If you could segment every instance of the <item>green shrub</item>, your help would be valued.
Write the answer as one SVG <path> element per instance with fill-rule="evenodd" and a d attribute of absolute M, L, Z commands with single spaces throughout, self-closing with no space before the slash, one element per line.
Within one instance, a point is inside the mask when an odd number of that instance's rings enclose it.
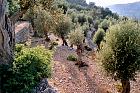
<path fill-rule="evenodd" d="M 72 61 L 77 61 L 77 58 L 73 55 L 69 55 L 67 58 L 67 60 Z"/>
<path fill-rule="evenodd" d="M 17 53 L 21 52 L 21 51 L 24 47 L 24 45 L 22 44 L 17 44 L 15 50 Z"/>
<path fill-rule="evenodd" d="M 21 53 L 21 51 L 25 48 L 23 44 L 17 44 L 15 50 L 15 56 L 18 57 Z"/>
<path fill-rule="evenodd" d="M 42 78 L 50 77 L 51 75 L 51 67 L 52 53 L 47 50 L 46 49 L 42 47 L 30 48 L 25 48 L 21 49 L 21 45 L 20 45 L 16 47 L 16 52 L 19 52 L 20 49 L 20 55 L 17 55 L 14 62 L 12 67 L 6 66 L 1 66 L 1 71 L 0 75 L 5 78 L 2 78 L 3 83 L 2 85 L 2 89 L 4 92 L 5 93 L 29 93 L 37 84 Z M 4 72 L 6 73 L 3 73 Z"/>

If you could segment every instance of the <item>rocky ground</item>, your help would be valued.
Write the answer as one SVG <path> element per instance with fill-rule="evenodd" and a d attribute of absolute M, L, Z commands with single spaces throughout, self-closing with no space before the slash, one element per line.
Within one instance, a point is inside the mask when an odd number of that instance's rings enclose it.
<path fill-rule="evenodd" d="M 72 62 L 67 60 L 67 56 L 70 54 L 75 54 L 76 56 L 75 50 L 69 50 L 69 48 L 64 46 L 59 46 L 61 47 L 58 47 L 54 55 L 54 60 L 53 73 L 52 77 L 49 81 L 50 84 L 57 89 L 58 93 L 117 93 L 115 86 L 117 83 L 111 78 L 106 76 L 100 65 L 100 63 L 98 63 L 89 56 L 87 59 L 86 55 L 84 58 L 83 56 L 83 61 L 87 63 L 89 66 L 90 67 L 77 68 L 79 67 L 75 66 L 75 62 Z M 138 76 L 138 78 L 136 82 L 131 82 L 131 93 L 140 93 L 140 76 Z"/>

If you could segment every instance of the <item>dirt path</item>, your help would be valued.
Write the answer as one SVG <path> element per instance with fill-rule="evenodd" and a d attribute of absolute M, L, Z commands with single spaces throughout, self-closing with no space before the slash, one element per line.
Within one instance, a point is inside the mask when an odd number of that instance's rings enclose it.
<path fill-rule="evenodd" d="M 59 93 L 109 93 L 106 91 L 109 91 L 114 88 L 111 82 L 112 82 L 112 79 L 107 78 L 103 77 L 101 72 L 98 67 L 96 63 L 85 57 L 84 59 L 83 57 L 84 62 L 85 62 L 90 66 L 88 67 L 80 68 L 80 70 L 77 66 L 73 65 L 76 63 L 68 61 L 66 59 L 69 54 L 75 54 L 75 51 L 73 50 L 68 50 L 67 47 L 59 47 L 56 51 L 54 55 L 54 65 L 52 79 L 50 81 L 52 85 L 53 86 L 57 88 Z M 113 93 L 115 93 L 114 91 Z"/>
<path fill-rule="evenodd" d="M 105 75 L 104 71 L 101 68 L 99 64 L 94 60 L 92 60 L 86 57 L 83 58 L 83 61 L 87 63 L 90 66 L 88 67 L 81 68 L 79 69 L 76 65 L 75 67 L 75 62 L 68 61 L 67 58 L 68 55 L 72 54 L 76 55 L 75 50 L 71 50 L 67 47 L 61 46 L 59 46 L 56 50 L 54 54 L 53 61 L 54 61 L 53 70 L 52 78 L 49 80 L 49 84 L 53 87 L 57 89 L 58 93 L 117 93 L 115 87 L 115 81 L 114 81 L 110 78 L 106 76 Z M 138 74 L 137 81 L 135 82 L 131 82 L 131 92 L 129 93 L 140 93 L 140 74 Z"/>

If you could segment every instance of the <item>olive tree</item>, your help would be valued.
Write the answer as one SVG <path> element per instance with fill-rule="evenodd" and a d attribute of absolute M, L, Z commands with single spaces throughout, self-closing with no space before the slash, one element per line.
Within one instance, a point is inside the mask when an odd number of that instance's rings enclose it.
<path fill-rule="evenodd" d="M 47 41 L 49 41 L 50 40 L 48 36 L 48 34 L 50 31 L 51 33 L 53 29 L 54 31 L 54 27 L 55 28 L 53 24 L 54 24 L 52 20 L 53 20 L 50 14 L 45 10 L 41 7 L 39 6 L 38 6 L 34 9 L 36 9 L 34 15 L 36 16 L 34 20 L 34 30 L 36 30 L 37 34 L 40 36 L 44 36 L 45 34 L 46 40 Z"/>
<path fill-rule="evenodd" d="M 79 14 L 78 17 L 78 21 L 81 25 L 81 26 L 86 22 L 87 22 L 86 16 L 83 14 Z"/>
<path fill-rule="evenodd" d="M 89 24 L 93 24 L 93 18 L 90 16 L 88 16 L 87 19 Z"/>
<path fill-rule="evenodd" d="M 93 38 L 94 43 L 97 44 L 99 51 L 100 49 L 100 45 L 101 41 L 103 41 L 105 35 L 105 31 L 102 29 L 98 29 Z"/>
<path fill-rule="evenodd" d="M 42 0 L 39 0 L 34 2 L 35 4 L 36 5 L 32 5 L 28 10 L 24 16 L 23 19 L 29 20 L 31 23 L 34 30 L 34 35 L 35 37 L 39 36 L 43 37 L 44 36 L 46 37 L 46 41 L 50 41 L 49 36 L 48 38 L 48 33 L 53 31 L 55 29 L 57 21 L 58 21 L 58 15 L 61 15 L 61 13 L 56 5 L 56 2 L 53 0 L 46 1 Z"/>
<path fill-rule="evenodd" d="M 59 18 L 61 18 L 61 20 L 59 20 L 58 24 L 57 22 L 56 30 L 54 30 L 54 34 L 55 34 L 62 39 L 63 43 L 62 45 L 64 45 L 68 46 L 68 45 L 65 38 L 67 36 L 71 29 L 71 22 L 70 18 L 66 17 L 67 16 L 63 16 Z"/>
<path fill-rule="evenodd" d="M 123 89 L 121 93 L 130 93 L 130 80 L 134 80 L 136 75 L 136 72 L 140 70 L 140 25 L 134 22 L 128 21 L 124 22 L 122 22 L 113 26 L 110 27 L 109 32 L 107 32 L 105 37 L 105 41 L 101 50 L 99 53 L 99 58 L 102 63 L 103 66 L 106 72 L 110 75 L 116 80 L 120 80 L 122 84 L 122 87 Z"/>
<path fill-rule="evenodd" d="M 82 66 L 83 65 L 82 58 L 83 47 L 84 33 L 83 34 L 81 27 L 80 29 L 79 27 L 74 30 L 76 31 L 71 31 L 69 34 L 69 39 L 70 43 L 77 46 L 77 50 L 76 50 L 78 57 L 77 63 L 75 64 L 79 64 L 77 65 Z"/>
<path fill-rule="evenodd" d="M 100 26 L 103 30 L 104 28 L 105 33 L 109 27 L 110 23 L 109 24 L 109 20 L 105 19 L 100 23 Z"/>

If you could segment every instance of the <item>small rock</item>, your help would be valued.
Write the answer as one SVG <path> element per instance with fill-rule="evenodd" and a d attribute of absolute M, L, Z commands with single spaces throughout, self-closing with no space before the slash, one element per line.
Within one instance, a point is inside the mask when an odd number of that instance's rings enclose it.
<path fill-rule="evenodd" d="M 72 77 L 68 77 L 69 80 L 72 80 Z"/>
<path fill-rule="evenodd" d="M 57 93 L 56 89 L 55 89 L 48 84 L 48 81 L 46 77 L 45 79 L 44 79 L 39 83 L 37 87 L 35 87 L 35 90 L 34 88 L 32 93 Z"/>
<path fill-rule="evenodd" d="M 50 88 L 46 88 L 48 89 L 44 89 L 46 90 L 40 93 L 56 93 L 56 91 Z"/>
<path fill-rule="evenodd" d="M 64 81 L 62 80 L 58 81 L 61 83 Z"/>

